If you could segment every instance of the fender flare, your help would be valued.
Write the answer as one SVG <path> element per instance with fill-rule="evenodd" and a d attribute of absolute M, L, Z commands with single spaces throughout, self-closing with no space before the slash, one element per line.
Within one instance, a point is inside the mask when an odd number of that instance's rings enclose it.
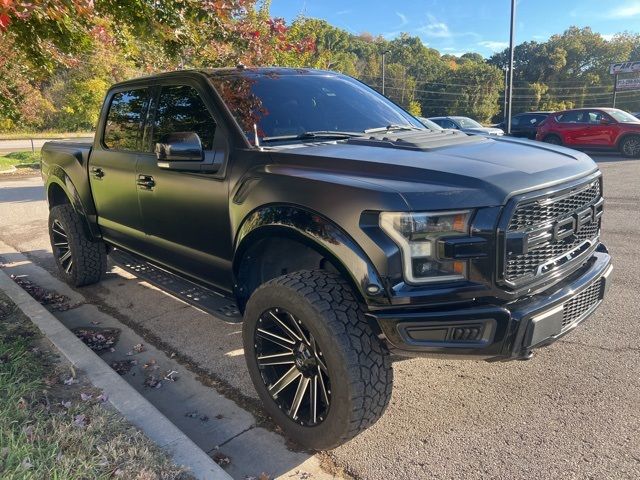
<path fill-rule="evenodd" d="M 45 186 L 46 190 L 45 193 L 47 202 L 50 203 L 50 194 L 52 186 L 55 185 L 61 189 L 80 218 L 85 232 L 92 241 L 99 240 L 101 235 L 96 223 L 91 221 L 90 216 L 87 212 L 81 200 L 79 193 L 68 174 L 60 166 L 52 165 L 49 171 Z"/>
<path fill-rule="evenodd" d="M 238 292 L 238 273 L 244 256 L 250 248 L 263 239 L 279 236 L 294 239 L 310 247 L 329 260 L 345 277 L 361 300 L 368 304 L 389 305 L 385 284 L 371 261 L 361 247 L 338 225 L 322 215 L 300 207 L 289 205 L 269 205 L 260 207 L 247 215 L 238 230 L 234 247 L 233 270 L 234 286 L 237 298 L 243 298 L 242 292 Z"/>

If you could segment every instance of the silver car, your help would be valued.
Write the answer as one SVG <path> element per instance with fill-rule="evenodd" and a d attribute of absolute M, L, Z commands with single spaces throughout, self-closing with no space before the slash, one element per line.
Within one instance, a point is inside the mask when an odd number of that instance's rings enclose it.
<path fill-rule="evenodd" d="M 493 127 L 485 127 L 476 121 L 470 118 L 461 116 L 447 116 L 445 117 L 431 117 L 428 119 L 445 129 L 453 129 L 462 131 L 469 134 L 475 134 L 497 136 L 501 136 L 505 134 L 502 129 Z"/>

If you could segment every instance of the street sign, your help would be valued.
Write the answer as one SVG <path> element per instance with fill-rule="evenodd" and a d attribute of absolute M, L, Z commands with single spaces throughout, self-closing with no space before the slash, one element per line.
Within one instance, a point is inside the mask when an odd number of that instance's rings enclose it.
<path fill-rule="evenodd" d="M 617 90 L 640 90 L 640 78 L 626 78 L 622 79 L 618 79 L 617 86 Z"/>
<path fill-rule="evenodd" d="M 631 73 L 640 72 L 640 61 L 635 61 L 631 62 L 621 62 L 615 63 L 610 65 L 610 74 L 615 75 L 625 73 Z"/>

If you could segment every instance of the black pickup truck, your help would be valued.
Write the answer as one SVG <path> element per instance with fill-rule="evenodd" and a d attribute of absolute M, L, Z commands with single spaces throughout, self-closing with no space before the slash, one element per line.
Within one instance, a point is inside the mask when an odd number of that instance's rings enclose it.
<path fill-rule="evenodd" d="M 359 81 L 333 72 L 305 69 L 239 68 L 180 71 L 118 83 L 107 92 L 93 144 L 50 142 L 43 147 L 42 168 L 50 210 L 49 228 L 53 252 L 62 276 L 75 287 L 98 282 L 107 270 L 107 255 L 124 254 L 235 302 L 243 323 L 243 340 L 248 371 L 266 410 L 291 438 L 309 448 L 330 448 L 348 440 L 380 418 L 392 394 L 391 356 L 450 355 L 496 361 L 530 358 L 532 350 L 548 344 L 574 329 L 600 305 L 610 280 L 611 258 L 599 239 L 603 210 L 603 181 L 597 166 L 586 154 L 560 147 L 505 138 L 470 136 L 460 132 L 430 130 L 406 112 Z"/>

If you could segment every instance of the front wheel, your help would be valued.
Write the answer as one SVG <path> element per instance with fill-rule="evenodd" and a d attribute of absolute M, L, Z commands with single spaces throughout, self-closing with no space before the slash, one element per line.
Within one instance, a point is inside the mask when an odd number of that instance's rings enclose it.
<path fill-rule="evenodd" d="M 383 413 L 390 399 L 393 377 L 389 355 L 369 325 L 348 284 L 338 275 L 322 271 L 300 271 L 271 280 L 258 288 L 248 301 L 243 326 L 243 341 L 249 373 L 267 412 L 289 437 L 302 446 L 313 449 L 329 449 L 344 443 L 377 421 Z"/>
<path fill-rule="evenodd" d="M 634 136 L 628 136 L 623 139 L 620 144 L 620 151 L 623 156 L 630 158 L 636 158 L 640 157 L 640 136 L 632 135 Z"/>

